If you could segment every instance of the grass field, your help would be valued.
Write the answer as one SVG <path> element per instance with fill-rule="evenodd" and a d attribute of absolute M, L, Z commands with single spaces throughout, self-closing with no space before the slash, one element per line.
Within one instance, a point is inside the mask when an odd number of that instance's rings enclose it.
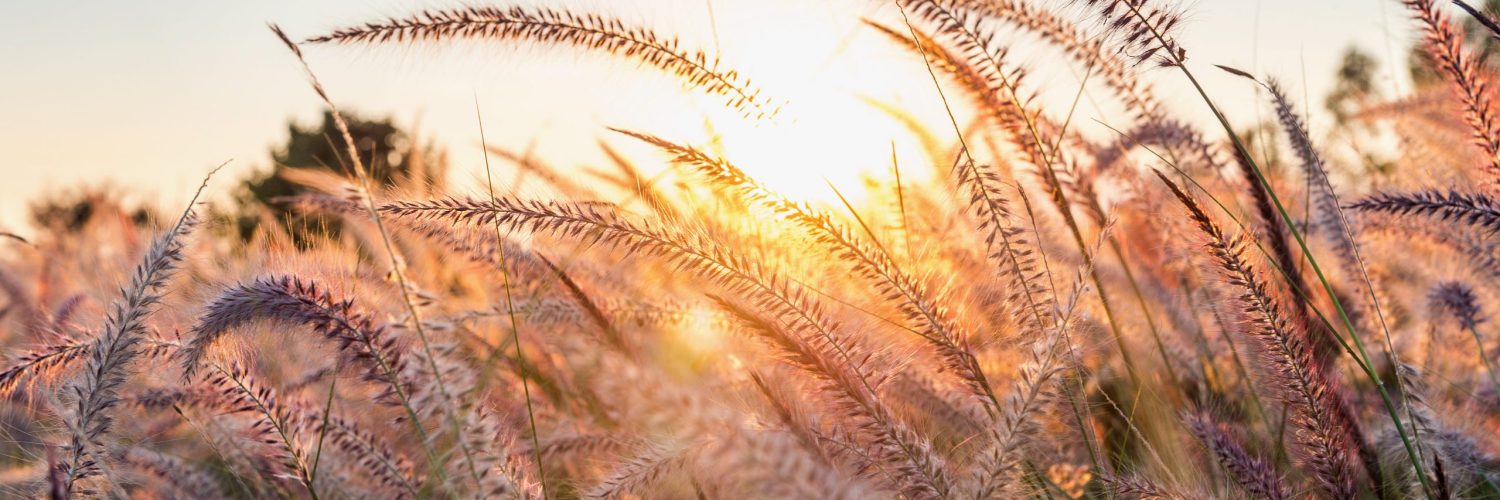
<path fill-rule="evenodd" d="M 36 206 L 34 237 L 0 237 L 0 340 L 9 356 L 0 368 L 0 493 L 25 497 L 228 498 L 1500 498 L 1500 334 L 1488 320 L 1500 289 L 1500 114 L 1492 81 L 1500 30 L 1486 9 L 1427 0 L 1392 2 L 1419 37 L 1409 95 L 1379 96 L 1351 54 L 1335 96 L 1313 104 L 1269 76 L 1198 61 L 1178 39 L 1185 8 L 1167 0 L 897 0 L 894 18 L 865 20 L 867 29 L 920 63 L 946 119 L 930 123 L 898 105 L 871 102 L 905 125 L 925 162 L 890 160 L 859 189 L 813 200 L 789 197 L 726 154 L 722 137 L 694 144 L 647 129 L 604 128 L 600 146 L 611 164 L 578 169 L 495 147 L 492 164 L 452 166 L 413 147 L 403 158 L 376 156 L 369 125 L 341 112 L 303 51 L 369 52 L 455 45 L 544 46 L 632 61 L 631 71 L 663 73 L 730 112 L 709 130 L 777 129 L 799 105 L 708 50 L 631 22 L 567 7 L 466 6 L 422 11 L 311 35 L 269 30 L 328 108 L 327 165 L 276 170 L 283 184 L 243 186 L 210 173 L 185 207 L 135 207 L 105 193 Z M 1237 128 L 1199 78 L 1229 73 L 1258 88 L 1264 124 Z M 849 142 L 831 138 L 785 170 L 821 186 L 818 162 Z M 1085 89 L 1115 112 L 1107 127 L 1074 117 Z M 1166 105 L 1153 82 L 1190 90 L 1192 110 Z M 1055 100 L 1056 79 L 1035 76 L 1039 65 L 1080 74 Z M 225 192 L 256 194 L 234 207 L 206 200 Z M 476 186 L 449 182 L 446 171 L 479 172 Z M 1050 51 L 1051 57 L 1021 57 L 1021 48 Z"/>

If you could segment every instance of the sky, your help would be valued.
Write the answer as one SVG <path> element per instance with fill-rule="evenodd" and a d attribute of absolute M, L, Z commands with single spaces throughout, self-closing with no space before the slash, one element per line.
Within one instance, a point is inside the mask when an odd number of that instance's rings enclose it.
<path fill-rule="evenodd" d="M 604 127 L 624 127 L 690 143 L 707 138 L 706 122 L 731 139 L 725 152 L 752 173 L 795 196 L 815 197 L 828 190 L 825 179 L 839 186 L 856 183 L 859 173 L 888 167 L 891 148 L 916 155 L 902 128 L 867 103 L 872 100 L 896 105 L 935 127 L 946 124 L 942 106 L 919 59 L 890 45 L 859 22 L 862 16 L 886 23 L 901 22 L 894 3 L 874 0 L 558 0 L 546 4 L 605 14 L 681 37 L 684 45 L 713 52 L 788 105 L 776 124 L 750 124 L 718 108 L 716 99 L 686 92 L 669 77 L 631 62 L 586 51 L 492 42 L 421 46 L 307 47 L 308 59 L 340 107 L 368 116 L 389 117 L 446 147 L 459 180 L 482 174 L 476 111 L 483 115 L 487 142 L 532 154 L 565 168 L 598 160 L 597 139 L 627 144 Z M 117 186 L 139 200 L 180 208 L 209 169 L 230 159 L 230 165 L 210 186 L 210 196 L 223 200 L 235 180 L 269 165 L 268 149 L 284 141 L 288 120 L 311 124 L 322 110 L 295 61 L 265 27 L 275 21 L 298 39 L 364 21 L 463 3 L 443 0 L 265 0 L 250 2 L 72 0 L 66 2 L 0 1 L 0 147 L 5 175 L 0 185 L 0 230 L 26 234 L 26 203 L 48 192 L 81 184 Z M 1189 62 L 1234 121 L 1248 124 L 1267 114 L 1248 83 L 1213 69 L 1211 64 L 1229 65 L 1260 75 L 1276 75 L 1316 111 L 1344 49 L 1357 45 L 1380 61 L 1378 81 L 1393 92 L 1404 88 L 1404 57 L 1414 27 L 1395 0 L 1200 0 L 1184 3 L 1188 21 L 1179 39 L 1189 52 Z M 1011 60 L 1037 68 L 1030 81 L 1048 102 L 1065 101 L 1076 91 L 1080 75 L 1050 62 L 1058 56 L 1019 39 Z M 1204 124 L 1211 117 L 1201 101 L 1190 98 L 1178 72 L 1152 69 L 1144 74 L 1179 115 Z M 1074 120 L 1107 122 L 1119 116 L 1085 102 Z M 1039 0 L 1041 4 L 1070 10 L 1054 0 Z M 1314 113 L 1313 128 L 1328 120 Z"/>

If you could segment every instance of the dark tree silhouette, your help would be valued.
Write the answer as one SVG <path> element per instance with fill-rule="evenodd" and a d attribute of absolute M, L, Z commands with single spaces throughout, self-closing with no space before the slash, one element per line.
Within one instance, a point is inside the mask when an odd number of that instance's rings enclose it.
<path fill-rule="evenodd" d="M 306 243 L 308 237 L 338 233 L 338 222 L 325 217 L 298 213 L 277 202 L 281 198 L 306 192 L 308 188 L 288 179 L 285 174 L 293 169 L 328 171 L 353 178 L 351 162 L 345 156 L 343 147 L 331 113 L 324 111 L 320 125 L 306 129 L 294 122 L 288 125 L 288 136 L 284 145 L 272 151 L 273 167 L 252 173 L 236 194 L 238 230 L 243 238 L 249 238 L 262 223 L 273 221 L 285 228 L 299 244 Z M 373 181 L 383 186 L 434 185 L 442 183 L 444 174 L 442 161 L 423 148 L 407 133 L 387 119 L 367 119 L 344 111 L 350 132 Z"/>
<path fill-rule="evenodd" d="M 1341 123 L 1358 107 L 1360 102 L 1375 94 L 1374 78 L 1378 63 L 1374 57 L 1356 47 L 1349 47 L 1345 52 L 1336 71 L 1336 77 L 1333 87 L 1325 99 L 1324 104 L 1326 109 L 1333 114 L 1336 120 Z"/>
<path fill-rule="evenodd" d="M 143 226 L 156 219 L 157 214 L 151 206 L 128 202 L 120 191 L 108 185 L 88 186 L 48 193 L 43 197 L 31 202 L 29 208 L 32 223 L 41 229 L 58 233 L 76 233 L 85 230 L 90 223 L 101 217 L 112 217 L 136 226 Z"/>

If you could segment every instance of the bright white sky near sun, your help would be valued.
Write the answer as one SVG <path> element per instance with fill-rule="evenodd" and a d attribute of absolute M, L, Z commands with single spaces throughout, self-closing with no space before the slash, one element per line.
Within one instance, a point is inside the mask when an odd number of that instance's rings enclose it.
<path fill-rule="evenodd" d="M 594 143 L 608 125 L 636 129 L 684 142 L 703 141 L 705 118 L 730 138 L 726 146 L 730 159 L 796 197 L 822 197 L 829 190 L 822 178 L 853 189 L 858 169 L 886 169 L 893 139 L 912 161 L 919 159 L 902 128 L 860 100 L 862 95 L 904 107 L 942 132 L 951 131 L 927 75 L 916 57 L 900 51 L 858 22 L 861 16 L 900 22 L 892 2 L 868 0 L 579 0 L 550 3 L 614 15 L 682 37 L 687 47 L 715 48 L 708 6 L 712 1 L 723 62 L 752 77 L 768 93 L 790 101 L 783 125 L 748 127 L 716 108 L 716 99 L 687 94 L 670 78 L 628 62 L 574 49 L 543 49 L 491 43 L 444 47 L 311 47 L 308 58 L 340 106 L 369 115 L 388 116 L 446 144 L 458 181 L 482 172 L 473 100 L 480 101 L 490 142 L 536 154 L 564 167 L 599 159 Z M 44 192 L 81 183 L 120 185 L 150 201 L 180 205 L 210 167 L 230 158 L 235 162 L 210 188 L 221 197 L 244 172 L 268 165 L 267 148 L 283 141 L 287 119 L 314 120 L 321 108 L 292 59 L 264 26 L 277 21 L 296 38 L 354 23 L 463 2 L 394 0 L 208 2 L 195 0 L 45 2 L 21 0 L 0 2 L 0 142 L 5 174 L 0 182 L 0 229 L 24 233 L 26 202 Z M 1199 0 L 1189 4 L 1189 22 L 1180 38 L 1204 83 L 1238 123 L 1254 122 L 1257 110 L 1250 85 L 1209 67 L 1217 63 L 1280 77 L 1300 100 L 1304 92 L 1317 111 L 1343 49 L 1356 44 L 1380 60 L 1384 89 L 1405 88 L 1404 52 L 1413 27 L 1395 0 Z M 1028 82 L 1051 102 L 1068 103 L 1079 77 L 1051 62 L 1055 55 L 1024 45 L 1014 50 L 1016 61 L 1055 69 L 1037 72 Z M 1202 102 L 1187 98 L 1178 73 L 1158 70 L 1147 73 L 1179 114 L 1202 122 L 1209 117 Z M 1084 103 L 1074 121 L 1111 120 L 1110 115 Z"/>

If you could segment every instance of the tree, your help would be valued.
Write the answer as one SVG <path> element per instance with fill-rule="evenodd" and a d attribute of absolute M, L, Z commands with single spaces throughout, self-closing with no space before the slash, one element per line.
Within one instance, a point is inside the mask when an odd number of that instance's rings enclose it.
<path fill-rule="evenodd" d="M 101 216 L 114 218 L 134 226 L 146 226 L 153 220 L 157 220 L 157 214 L 151 206 L 126 202 L 126 197 L 114 188 L 105 186 L 82 186 L 45 194 L 42 198 L 32 201 L 29 208 L 32 223 L 41 229 L 55 234 L 80 233 Z"/>
<path fill-rule="evenodd" d="M 288 124 L 288 137 L 284 146 L 271 151 L 273 167 L 252 173 L 236 194 L 237 210 L 236 220 L 241 237 L 248 239 L 262 223 L 273 222 L 286 229 L 297 244 L 305 244 L 311 236 L 338 234 L 338 221 L 317 215 L 297 213 L 279 201 L 283 198 L 308 192 L 309 188 L 293 181 L 286 175 L 293 170 L 322 170 L 353 178 L 352 165 L 346 156 L 343 140 L 334 122 L 332 113 L 324 111 L 320 125 L 306 129 L 294 122 Z M 442 184 L 445 175 L 441 157 L 432 154 L 388 119 L 368 120 L 343 111 L 351 135 L 373 182 L 383 188 L 395 186 L 429 186 Z"/>
<path fill-rule="evenodd" d="M 1324 107 L 1333 114 L 1338 122 L 1342 123 L 1359 103 L 1374 94 L 1374 74 L 1378 64 L 1374 58 L 1359 48 L 1352 46 L 1346 49 L 1336 72 L 1336 78 L 1333 88 L 1325 98 Z"/>

